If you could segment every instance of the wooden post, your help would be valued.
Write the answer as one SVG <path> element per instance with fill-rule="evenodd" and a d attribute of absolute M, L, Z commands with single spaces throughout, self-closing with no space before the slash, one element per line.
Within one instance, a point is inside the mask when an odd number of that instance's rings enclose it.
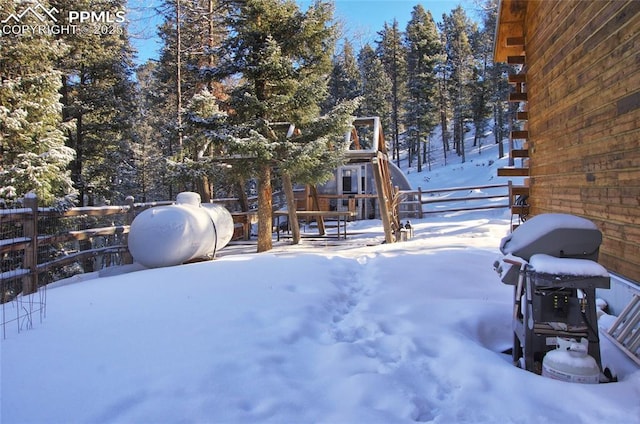
<path fill-rule="evenodd" d="M 310 193 L 312 200 L 312 210 L 321 210 L 319 201 L 317 187 L 314 185 L 310 185 Z M 326 232 L 324 221 L 324 218 L 321 216 L 317 216 L 316 219 L 319 235 L 323 236 Z"/>
<path fill-rule="evenodd" d="M 31 215 L 30 219 L 25 219 L 23 229 L 24 237 L 29 238 L 30 243 L 24 252 L 23 265 L 23 269 L 28 269 L 30 273 L 22 278 L 22 291 L 23 295 L 35 293 L 38 289 L 38 274 L 37 270 L 38 260 L 38 200 L 36 194 L 28 193 L 24 199 L 24 207 L 31 209 Z"/>
<path fill-rule="evenodd" d="M 395 226 L 399 231 L 402 227 L 400 216 L 400 204 L 402 200 L 399 186 L 394 186 L 392 189 L 393 195 L 392 197 L 393 219 L 396 225 Z"/>
<path fill-rule="evenodd" d="M 290 226 L 292 233 L 292 244 L 299 244 L 301 238 L 299 224 L 297 219 L 296 208 L 296 203 L 293 190 L 293 187 L 290 175 L 289 176 L 285 171 L 282 176 L 283 186 L 284 191 L 287 205 L 289 226 Z"/>
<path fill-rule="evenodd" d="M 422 192 L 421 187 L 418 187 L 418 208 L 419 208 L 418 212 L 418 216 L 421 220 L 423 218 L 422 201 Z"/>
<path fill-rule="evenodd" d="M 128 210 L 125 217 L 125 224 L 130 226 L 133 221 L 135 217 L 134 200 L 134 196 L 128 196 L 125 198 L 125 202 L 128 207 Z M 128 248 L 128 234 L 125 234 L 125 242 L 127 246 L 127 251 L 123 253 L 123 258 L 122 260 L 123 264 L 132 264 L 133 260 L 132 256 Z"/>
<path fill-rule="evenodd" d="M 510 211 L 512 211 L 512 207 L 514 204 L 512 192 L 513 183 L 512 180 L 508 180 L 508 197 L 509 207 Z"/>
<path fill-rule="evenodd" d="M 385 234 L 385 243 L 393 243 L 394 241 L 393 231 L 391 223 L 390 210 L 389 205 L 392 200 L 388 198 L 392 193 L 386 193 L 380 162 L 380 158 L 376 157 L 371 160 L 374 173 L 374 178 L 378 195 L 378 200 L 380 211 L 380 216 L 382 221 Z"/>

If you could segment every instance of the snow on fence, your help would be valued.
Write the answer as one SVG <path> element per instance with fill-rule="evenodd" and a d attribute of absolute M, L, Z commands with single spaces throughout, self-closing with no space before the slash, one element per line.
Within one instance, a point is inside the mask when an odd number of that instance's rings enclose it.
<path fill-rule="evenodd" d="M 494 184 L 469 187 L 456 187 L 428 190 L 422 190 L 419 186 L 418 190 L 403 190 L 399 192 L 401 197 L 400 208 L 400 215 L 404 217 L 416 217 L 421 218 L 426 214 L 493 209 L 510 207 L 509 184 Z"/>

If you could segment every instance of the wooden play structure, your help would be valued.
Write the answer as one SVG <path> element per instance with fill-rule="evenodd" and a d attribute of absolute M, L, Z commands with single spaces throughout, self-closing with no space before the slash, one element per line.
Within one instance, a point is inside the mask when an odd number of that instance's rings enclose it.
<path fill-rule="evenodd" d="M 378 117 L 355 118 L 350 131 L 344 136 L 349 148 L 346 154 L 346 163 L 337 169 L 332 180 L 321 186 L 308 186 L 296 191 L 296 211 L 304 211 L 305 218 L 311 218 L 317 220 L 320 233 L 324 235 L 324 218 L 331 218 L 338 214 L 344 214 L 350 219 L 362 219 L 379 218 L 383 224 L 386 243 L 395 242 L 400 229 L 399 212 L 399 191 L 394 185 L 394 179 L 404 179 L 400 172 L 392 175 L 392 163 L 388 160 L 387 149 L 380 120 Z M 309 211 L 318 211 L 317 216 Z"/>

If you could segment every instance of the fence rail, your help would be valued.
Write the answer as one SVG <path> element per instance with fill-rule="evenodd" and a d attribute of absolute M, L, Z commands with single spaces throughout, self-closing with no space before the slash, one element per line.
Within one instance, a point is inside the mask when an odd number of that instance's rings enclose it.
<path fill-rule="evenodd" d="M 509 184 L 492 184 L 487 185 L 460 187 L 456 187 L 428 190 L 423 190 L 419 188 L 416 190 L 403 190 L 399 193 L 401 197 L 400 208 L 400 215 L 403 217 L 416 217 L 421 218 L 427 214 L 494 209 L 505 208 L 510 208 Z M 480 195 L 475 195 L 462 196 L 457 193 L 461 192 L 474 193 L 480 192 L 485 190 L 498 191 L 497 193 L 488 193 Z M 496 199 L 504 199 L 504 202 L 494 203 Z M 436 208 L 432 207 L 434 205 L 444 205 L 448 205 Z M 504 192 L 500 191 L 504 188 Z"/>
<path fill-rule="evenodd" d="M 20 292 L 26 295 L 36 292 L 40 284 L 39 279 L 41 274 L 54 268 L 90 258 L 99 258 L 105 263 L 111 263 L 113 254 L 122 255 L 121 261 L 125 263 L 131 259 L 126 254 L 126 236 L 136 211 L 149 207 L 144 204 L 134 204 L 131 196 L 126 199 L 127 204 L 122 206 L 78 207 L 64 211 L 60 211 L 50 208 L 41 208 L 37 206 L 38 198 L 28 196 L 24 201 L 25 208 L 4 210 L 0 211 L 0 221 L 3 239 L 0 244 L 2 287 L 1 299 L 3 303 L 11 299 Z M 104 217 L 109 217 L 109 226 L 94 226 Z M 95 239 L 101 239 L 99 244 L 94 243 Z M 14 236 L 5 238 L 5 233 Z"/>

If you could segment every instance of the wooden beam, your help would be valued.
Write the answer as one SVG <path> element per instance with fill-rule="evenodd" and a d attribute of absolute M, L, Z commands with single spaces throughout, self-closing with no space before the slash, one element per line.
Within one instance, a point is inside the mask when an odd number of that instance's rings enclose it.
<path fill-rule="evenodd" d="M 316 185 L 310 185 L 310 193 L 312 200 L 312 209 L 317 210 L 321 210 L 319 200 L 319 196 Z M 317 216 L 316 221 L 318 228 L 318 230 L 321 235 L 325 234 L 325 230 L 324 219 L 322 216 Z"/>
<path fill-rule="evenodd" d="M 514 186 L 512 185 L 510 189 L 510 193 L 512 196 L 516 196 L 529 195 L 531 189 L 527 186 Z"/>
<path fill-rule="evenodd" d="M 377 193 L 378 193 L 378 199 L 380 214 L 385 234 L 385 242 L 389 244 L 395 242 L 393 233 L 392 224 L 391 211 L 390 209 L 392 193 L 389 193 L 388 185 L 386 185 L 383 176 L 382 163 L 385 159 L 379 156 L 371 161 Z"/>
<path fill-rule="evenodd" d="M 526 111 L 519 111 L 517 112 L 516 113 L 516 119 L 519 120 L 528 120 L 528 112 Z"/>
<path fill-rule="evenodd" d="M 525 46 L 525 37 L 521 36 L 517 37 L 507 37 L 506 40 L 506 46 L 508 47 L 521 46 Z"/>
<path fill-rule="evenodd" d="M 294 199 L 293 184 L 291 178 L 289 174 L 283 171 L 282 176 L 283 190 L 284 190 L 286 199 L 288 214 L 288 220 L 289 228 L 291 228 L 292 234 L 292 244 L 299 244 L 300 240 L 300 231 L 299 224 L 296 213 L 297 211 L 295 197 Z"/>
<path fill-rule="evenodd" d="M 527 140 L 529 138 L 529 134 L 527 130 L 513 130 L 515 131 L 511 131 L 510 135 L 512 139 L 523 139 Z"/>
<path fill-rule="evenodd" d="M 515 56 L 507 56 L 507 63 L 509 64 L 518 65 L 522 65 L 526 64 L 526 56 L 522 55 L 517 55 Z"/>
<path fill-rule="evenodd" d="M 32 242 L 25 248 L 23 258 L 22 269 L 29 269 L 29 274 L 22 279 L 22 295 L 34 293 L 38 290 L 38 271 L 37 273 L 38 260 L 38 199 L 35 197 L 24 196 L 24 206 L 32 211 L 31 218 L 23 223 L 23 234 L 25 238 L 29 238 Z"/>
<path fill-rule="evenodd" d="M 527 215 L 530 213 L 529 206 L 525 205 L 512 205 L 511 208 L 512 214 L 523 215 Z"/>
<path fill-rule="evenodd" d="M 508 82 L 513 84 L 520 83 L 526 83 L 526 79 L 527 75 L 524 73 L 521 73 L 517 74 L 509 74 L 508 77 Z"/>
<path fill-rule="evenodd" d="M 511 150 L 510 154 L 512 158 L 528 158 L 529 156 L 529 150 L 527 149 L 515 149 Z"/>
<path fill-rule="evenodd" d="M 522 176 L 524 177 L 529 176 L 529 169 L 527 168 L 503 167 L 505 168 L 499 168 L 498 171 L 498 176 L 513 177 L 518 177 Z"/>
<path fill-rule="evenodd" d="M 516 102 L 527 101 L 528 99 L 527 93 L 517 92 L 514 92 L 509 94 L 508 102 Z"/>

